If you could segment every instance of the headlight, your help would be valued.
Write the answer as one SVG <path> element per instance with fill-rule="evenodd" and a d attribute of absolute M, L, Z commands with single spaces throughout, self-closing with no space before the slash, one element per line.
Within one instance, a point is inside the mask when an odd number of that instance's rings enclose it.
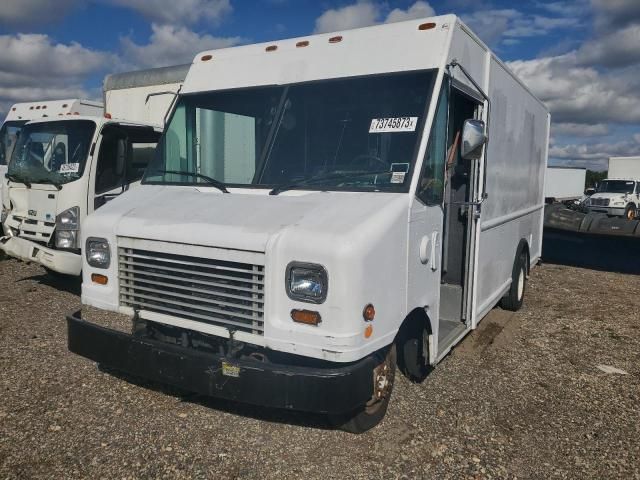
<path fill-rule="evenodd" d="M 77 249 L 77 238 L 78 232 L 71 230 L 62 230 L 56 232 L 55 239 L 55 244 L 56 248 L 61 249 Z"/>
<path fill-rule="evenodd" d="M 296 300 L 313 303 L 323 303 L 326 299 L 328 287 L 328 280 L 327 273 L 322 265 L 293 262 L 288 265 L 286 273 L 286 288 L 287 294 L 291 299 Z"/>
<path fill-rule="evenodd" d="M 56 218 L 56 230 L 79 230 L 79 207 L 73 207 L 66 210 L 59 214 Z"/>
<path fill-rule="evenodd" d="M 56 218 L 55 247 L 61 249 L 78 249 L 79 212 L 79 207 L 72 207 L 59 214 Z"/>
<path fill-rule="evenodd" d="M 623 201 L 617 201 L 613 202 L 613 205 L 617 205 L 624 206 L 625 204 L 625 202 Z"/>
<path fill-rule="evenodd" d="M 92 237 L 87 239 L 85 249 L 86 259 L 89 265 L 95 268 L 106 269 L 110 266 L 110 249 L 108 241 L 102 238 L 96 238 Z"/>

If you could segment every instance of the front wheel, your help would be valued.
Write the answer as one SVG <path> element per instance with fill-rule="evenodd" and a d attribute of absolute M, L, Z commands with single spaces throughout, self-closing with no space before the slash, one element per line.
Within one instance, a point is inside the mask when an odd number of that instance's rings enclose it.
<path fill-rule="evenodd" d="M 394 343 L 387 349 L 381 362 L 373 369 L 373 389 L 372 396 L 368 402 L 362 407 L 356 411 L 346 415 L 330 417 L 330 421 L 341 430 L 357 434 L 363 433 L 376 426 L 385 416 L 390 399 L 394 383 L 396 367 L 396 347 Z"/>
<path fill-rule="evenodd" d="M 512 280 L 510 288 L 506 295 L 501 299 L 501 305 L 505 310 L 514 311 L 518 311 L 522 307 L 527 279 L 527 253 L 521 252 L 516 259 L 514 265 L 512 273 Z"/>
<path fill-rule="evenodd" d="M 635 205 L 634 204 L 630 204 L 626 206 L 625 213 L 624 215 L 627 220 L 634 220 L 637 216 L 637 209 Z"/>

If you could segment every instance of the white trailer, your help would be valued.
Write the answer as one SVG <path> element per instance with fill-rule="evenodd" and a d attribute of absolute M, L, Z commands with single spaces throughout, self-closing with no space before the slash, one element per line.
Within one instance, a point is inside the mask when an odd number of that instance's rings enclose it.
<path fill-rule="evenodd" d="M 101 109 L 99 115 L 72 114 L 34 120 L 23 126 L 8 168 L 5 199 L 3 203 L 3 225 L 4 235 L 0 240 L 0 248 L 9 256 L 41 264 L 50 272 L 69 275 L 80 275 L 82 267 L 80 233 L 81 223 L 87 215 L 122 193 L 139 184 L 145 168 L 154 153 L 166 112 L 161 110 L 154 99 L 163 97 L 167 103 L 174 99 L 179 86 L 174 84 L 187 73 L 182 65 L 158 70 L 128 73 L 108 77 L 105 83 L 106 112 Z"/>
<path fill-rule="evenodd" d="M 632 221 L 640 216 L 640 157 L 610 157 L 607 178 L 598 185 L 595 193 L 587 200 L 587 205 L 590 211 L 605 213 L 611 216 L 620 216 Z"/>
<path fill-rule="evenodd" d="M 546 171 L 545 184 L 545 198 L 560 201 L 579 199 L 584 196 L 586 177 L 586 168 L 584 168 L 548 166 Z"/>
<path fill-rule="evenodd" d="M 0 206 L 5 204 L 5 193 L 4 184 L 6 183 L 5 176 L 7 172 L 7 166 L 22 126 L 29 121 L 40 118 L 49 118 L 67 115 L 101 115 L 104 107 L 101 103 L 88 100 L 76 99 L 65 99 L 52 101 L 42 101 L 19 103 L 12 105 L 0 129 Z"/>
<path fill-rule="evenodd" d="M 377 424 L 386 412 L 397 364 L 408 377 L 419 382 L 497 303 L 516 311 L 522 304 L 528 272 L 540 257 L 549 126 L 549 111 L 459 19 L 452 15 L 200 53 L 194 60 L 165 131 L 161 145 L 140 186 L 87 218 L 81 234 L 86 246 L 83 264 L 82 304 L 125 315 L 121 330 L 105 324 L 85 311 L 68 316 L 69 350 L 113 368 L 208 395 L 279 408 L 324 412 L 348 431 L 361 432 Z"/>

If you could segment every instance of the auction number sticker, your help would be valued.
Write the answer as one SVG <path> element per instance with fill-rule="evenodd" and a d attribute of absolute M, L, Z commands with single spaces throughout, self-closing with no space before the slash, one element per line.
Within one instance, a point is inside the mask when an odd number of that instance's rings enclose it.
<path fill-rule="evenodd" d="M 407 132 L 412 132 L 416 129 L 418 121 L 418 117 L 395 117 L 393 118 L 374 118 L 371 122 L 369 133 Z"/>
<path fill-rule="evenodd" d="M 79 170 L 80 164 L 78 163 L 66 163 L 68 164 L 63 164 L 60 166 L 59 173 L 77 173 Z"/>

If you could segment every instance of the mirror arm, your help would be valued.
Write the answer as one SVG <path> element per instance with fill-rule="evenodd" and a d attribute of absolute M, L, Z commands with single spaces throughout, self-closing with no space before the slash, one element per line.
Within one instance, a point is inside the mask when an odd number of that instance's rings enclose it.
<path fill-rule="evenodd" d="M 483 177 L 482 196 L 478 203 L 480 204 L 489 197 L 486 191 L 487 175 L 487 146 L 489 142 L 489 132 L 491 113 L 491 101 L 489 97 L 466 69 L 454 58 L 446 67 L 449 71 L 453 68 L 459 68 L 464 75 L 484 99 L 487 103 L 487 109 L 485 130 L 485 134 L 487 138 L 484 148 L 484 160 Z M 449 78 L 452 78 L 451 73 Z"/>

